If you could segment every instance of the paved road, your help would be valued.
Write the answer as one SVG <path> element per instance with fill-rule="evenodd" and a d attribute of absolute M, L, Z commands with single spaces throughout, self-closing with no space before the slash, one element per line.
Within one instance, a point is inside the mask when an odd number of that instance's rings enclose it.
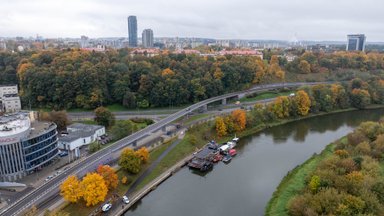
<path fill-rule="evenodd" d="M 37 205 L 49 198 L 48 194 L 55 194 L 59 193 L 59 185 L 66 179 L 68 175 L 76 175 L 80 177 L 84 176 L 86 173 L 91 172 L 100 164 L 104 164 L 111 160 L 115 160 L 118 154 L 124 147 L 133 147 L 135 142 L 151 133 L 161 129 L 165 126 L 181 117 L 186 115 L 191 112 L 207 105 L 207 104 L 243 94 L 258 92 L 286 87 L 297 87 L 305 85 L 310 85 L 321 84 L 318 82 L 316 83 L 281 83 L 259 86 L 243 91 L 226 94 L 201 101 L 186 108 L 178 111 L 143 129 L 122 139 L 111 145 L 77 162 L 64 172 L 34 190 L 22 198 L 14 202 L 7 208 L 1 212 L 1 215 L 19 215 L 24 211 L 33 205 Z"/>

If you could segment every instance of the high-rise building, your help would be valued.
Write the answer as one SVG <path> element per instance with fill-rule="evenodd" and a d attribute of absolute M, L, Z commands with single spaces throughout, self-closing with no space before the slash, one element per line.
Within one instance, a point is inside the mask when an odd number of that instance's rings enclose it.
<path fill-rule="evenodd" d="M 348 35 L 348 41 L 346 49 L 348 51 L 364 51 L 365 49 L 365 44 L 366 36 L 363 34 L 356 34 L 352 35 Z"/>
<path fill-rule="evenodd" d="M 129 43 L 129 47 L 137 47 L 137 20 L 136 16 L 129 16 L 128 19 L 128 29 Z"/>
<path fill-rule="evenodd" d="M 142 38 L 142 43 L 143 47 L 147 48 L 152 47 L 153 47 L 154 42 L 153 31 L 150 29 L 145 29 L 144 31 L 143 29 Z"/>

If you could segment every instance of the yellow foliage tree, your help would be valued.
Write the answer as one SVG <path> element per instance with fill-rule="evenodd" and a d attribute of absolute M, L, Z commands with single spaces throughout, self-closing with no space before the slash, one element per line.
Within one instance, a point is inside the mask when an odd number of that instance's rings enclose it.
<path fill-rule="evenodd" d="M 113 189 L 117 187 L 118 183 L 118 177 L 114 168 L 113 168 L 108 165 L 99 165 L 99 167 L 97 169 L 97 173 L 102 176 L 108 189 Z"/>
<path fill-rule="evenodd" d="M 305 60 L 301 60 L 299 64 L 299 69 L 301 73 L 308 74 L 311 72 L 311 68 L 309 63 Z"/>
<path fill-rule="evenodd" d="M 169 68 L 167 68 L 162 71 L 162 76 L 171 76 L 175 75 L 174 71 Z"/>
<path fill-rule="evenodd" d="M 80 186 L 80 182 L 76 176 L 72 175 L 71 175 L 61 184 L 60 189 L 60 195 L 66 200 L 70 202 L 75 203 L 82 198 L 82 189 Z"/>
<path fill-rule="evenodd" d="M 246 111 L 241 109 L 236 109 L 238 110 L 234 110 L 231 114 L 234 124 L 235 130 L 239 132 L 240 131 L 244 130 L 246 126 Z"/>
<path fill-rule="evenodd" d="M 226 135 L 227 133 L 227 128 L 223 118 L 221 117 L 216 117 L 216 131 L 218 136 L 221 137 Z"/>
<path fill-rule="evenodd" d="M 99 203 L 104 201 L 106 196 L 108 192 L 108 189 L 102 176 L 96 173 L 88 173 L 83 179 L 81 183 L 81 187 L 83 192 L 83 198 L 86 202 L 86 206 L 93 206 Z"/>
<path fill-rule="evenodd" d="M 311 101 L 308 95 L 305 91 L 301 90 L 297 91 L 294 99 L 298 106 L 298 114 L 302 116 L 303 116 L 307 115 L 310 109 L 311 103 Z"/>
<path fill-rule="evenodd" d="M 125 176 L 123 176 L 121 180 L 122 185 L 123 184 L 127 184 L 128 182 L 128 178 Z"/>
<path fill-rule="evenodd" d="M 147 163 L 149 160 L 149 152 L 147 148 L 145 147 L 141 147 L 140 149 L 136 151 L 136 154 L 140 157 L 142 162 L 145 163 Z"/>
<path fill-rule="evenodd" d="M 127 170 L 129 172 L 133 174 L 138 174 L 136 173 L 140 172 L 141 166 L 142 161 L 138 154 L 135 153 L 133 149 L 129 148 L 125 148 L 122 152 L 119 161 L 119 165 L 123 168 Z"/>
<path fill-rule="evenodd" d="M 273 103 L 271 108 L 274 114 L 279 118 L 281 118 L 288 117 L 289 115 L 290 102 L 288 97 L 286 96 L 279 96 L 281 97 L 277 97 Z"/>

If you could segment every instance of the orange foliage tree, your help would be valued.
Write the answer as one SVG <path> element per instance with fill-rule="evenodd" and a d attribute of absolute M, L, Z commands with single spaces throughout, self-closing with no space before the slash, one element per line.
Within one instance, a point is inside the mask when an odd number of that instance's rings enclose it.
<path fill-rule="evenodd" d="M 227 133 L 227 128 L 223 118 L 221 117 L 216 117 L 216 122 L 215 120 L 216 128 L 216 132 L 219 137 L 225 136 Z"/>
<path fill-rule="evenodd" d="M 238 110 L 234 110 L 231 114 L 234 124 L 236 132 L 237 131 L 241 131 L 245 129 L 246 125 L 246 111 L 241 109 L 236 109 Z"/>
<path fill-rule="evenodd" d="M 141 159 L 141 160 L 143 163 L 147 163 L 149 160 L 149 152 L 147 148 L 145 147 L 141 147 L 140 149 L 135 152 Z"/>
<path fill-rule="evenodd" d="M 102 176 L 108 189 L 113 189 L 117 187 L 118 183 L 118 177 L 114 168 L 113 168 L 108 165 L 99 165 L 97 169 L 97 173 Z"/>
<path fill-rule="evenodd" d="M 307 93 L 303 90 L 298 90 L 300 91 L 297 91 L 294 99 L 297 104 L 298 108 L 298 110 L 297 110 L 299 115 L 303 116 L 307 115 L 310 109 L 311 103 L 311 101 Z"/>
<path fill-rule="evenodd" d="M 65 200 L 70 202 L 75 203 L 82 197 L 82 190 L 80 186 L 80 182 L 76 176 L 72 175 L 71 175 L 61 184 L 60 189 L 60 194 Z"/>
<path fill-rule="evenodd" d="M 102 176 L 96 173 L 88 173 L 83 179 L 81 183 L 81 188 L 83 192 L 83 198 L 86 202 L 86 206 L 93 206 L 100 202 L 103 202 L 108 192 L 108 189 Z"/>

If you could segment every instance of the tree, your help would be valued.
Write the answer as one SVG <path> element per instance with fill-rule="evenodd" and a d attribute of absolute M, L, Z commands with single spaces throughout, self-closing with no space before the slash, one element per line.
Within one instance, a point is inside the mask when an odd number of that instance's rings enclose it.
<path fill-rule="evenodd" d="M 366 90 L 357 89 L 353 89 L 350 97 L 352 106 L 353 106 L 359 109 L 363 109 L 368 105 L 370 104 L 370 95 L 368 91 Z"/>
<path fill-rule="evenodd" d="M 149 160 L 149 152 L 147 148 L 145 147 L 141 147 L 140 149 L 135 152 L 140 158 L 141 160 L 144 164 L 148 162 Z"/>
<path fill-rule="evenodd" d="M 215 123 L 216 127 L 216 132 L 219 137 L 222 137 L 226 135 L 227 133 L 227 129 L 223 118 L 221 117 L 216 117 Z"/>
<path fill-rule="evenodd" d="M 300 73 L 307 74 L 309 74 L 311 72 L 311 68 L 309 63 L 305 60 L 301 60 L 299 64 L 299 67 Z"/>
<path fill-rule="evenodd" d="M 118 184 L 118 177 L 116 173 L 116 170 L 108 165 L 99 165 L 97 169 L 97 173 L 102 176 L 105 182 L 105 183 L 109 190 L 116 188 Z"/>
<path fill-rule="evenodd" d="M 38 215 L 38 210 L 36 206 L 34 204 L 32 207 L 25 211 L 27 211 L 28 212 L 24 213 L 24 216 L 34 216 Z"/>
<path fill-rule="evenodd" d="M 128 183 L 128 179 L 127 176 L 123 176 L 121 180 L 122 185 L 123 184 L 127 184 Z"/>
<path fill-rule="evenodd" d="M 108 127 L 112 127 L 110 126 L 114 125 L 115 120 L 115 116 L 107 109 L 104 107 L 99 107 L 94 110 L 95 116 L 95 121 L 99 124 L 104 126 L 108 128 Z"/>
<path fill-rule="evenodd" d="M 75 203 L 82 198 L 82 189 L 80 186 L 80 182 L 76 176 L 72 175 L 71 175 L 61 184 L 60 189 L 60 195 L 66 200 L 70 202 Z"/>
<path fill-rule="evenodd" d="M 305 91 L 301 90 L 300 90 L 295 93 L 294 101 L 296 102 L 297 106 L 297 113 L 302 116 L 303 116 L 307 115 L 309 111 L 311 106 L 311 102 L 309 97 L 307 93 Z"/>
<path fill-rule="evenodd" d="M 320 177 L 316 175 L 313 175 L 309 183 L 310 191 L 311 189 L 312 193 L 316 193 L 318 191 L 320 184 Z"/>
<path fill-rule="evenodd" d="M 112 134 L 114 139 L 118 140 L 123 138 L 131 134 L 137 130 L 137 126 L 130 120 L 125 120 L 121 121 L 117 121 L 111 128 L 111 134 Z"/>
<path fill-rule="evenodd" d="M 39 115 L 39 119 L 43 121 L 48 121 L 53 122 L 57 125 L 57 129 L 60 130 L 65 130 L 67 125 L 71 124 L 66 111 L 53 111 L 48 113 L 46 112 L 40 112 Z"/>
<path fill-rule="evenodd" d="M 102 176 L 96 173 L 88 173 L 83 179 L 81 182 L 81 188 L 83 192 L 83 198 L 86 202 L 86 206 L 93 206 L 99 203 L 104 201 L 106 196 L 108 192 L 108 189 Z"/>
<path fill-rule="evenodd" d="M 119 161 L 119 165 L 124 169 L 133 174 L 138 174 L 136 173 L 140 172 L 141 166 L 141 159 L 138 154 L 135 153 L 133 149 L 129 148 L 125 148 L 122 152 Z"/>
<path fill-rule="evenodd" d="M 95 141 L 95 142 L 90 143 L 89 147 L 89 151 L 92 153 L 96 152 L 101 149 L 101 144 L 99 142 Z"/>
<path fill-rule="evenodd" d="M 290 101 L 288 97 L 286 96 L 280 96 L 278 97 L 277 97 L 273 103 L 272 102 L 271 108 L 273 112 L 278 118 L 282 118 L 289 117 L 290 110 Z"/>
<path fill-rule="evenodd" d="M 235 128 L 236 131 L 238 132 L 244 130 L 246 127 L 246 111 L 241 109 L 237 109 L 237 110 L 232 111 L 231 116 L 233 120 Z"/>

